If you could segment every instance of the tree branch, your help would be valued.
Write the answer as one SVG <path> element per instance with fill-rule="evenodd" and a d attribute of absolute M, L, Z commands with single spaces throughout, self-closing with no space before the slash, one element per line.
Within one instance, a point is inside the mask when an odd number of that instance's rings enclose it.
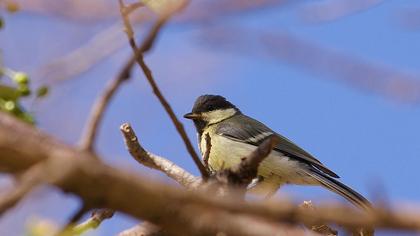
<path fill-rule="evenodd" d="M 271 135 L 259 145 L 257 149 L 252 152 L 248 157 L 244 157 L 239 165 L 232 170 L 230 175 L 231 181 L 234 184 L 245 187 L 249 185 L 253 179 L 257 177 L 258 168 L 260 164 L 270 153 L 275 146 L 279 143 L 280 139 L 275 135 Z"/>
<path fill-rule="evenodd" d="M 212 148 L 210 135 L 207 133 L 205 137 L 206 145 L 206 151 L 203 156 L 203 162 L 204 166 L 209 174 L 210 172 L 211 174 L 211 170 L 209 166 L 209 160 L 211 148 Z"/>
<path fill-rule="evenodd" d="M 101 96 L 97 100 L 92 108 L 91 113 L 88 119 L 84 133 L 80 140 L 80 147 L 85 150 L 90 151 L 94 151 L 94 144 L 98 131 L 99 126 L 102 121 L 103 115 L 109 103 L 120 86 L 124 82 L 130 78 L 131 70 L 136 60 L 136 54 L 134 54 L 125 64 L 118 74 L 114 80 L 110 81 L 104 90 Z M 162 22 L 160 20 L 147 34 L 143 41 L 139 50 L 139 54 L 145 53 L 151 49 L 158 34 L 162 26 L 166 20 Z M 127 7 L 124 14 L 127 15 L 139 7 L 144 5 L 140 4 L 137 4 Z M 126 33 L 132 34 L 132 30 Z"/>
<path fill-rule="evenodd" d="M 338 234 L 338 232 L 327 225 L 325 224 L 305 224 L 305 226 L 315 232 L 319 233 L 323 235 L 330 236 L 337 236 Z M 315 209 L 315 208 L 311 202 L 312 201 L 304 201 L 303 204 L 300 205 L 301 208 L 306 210 L 309 211 L 314 211 Z"/>
<path fill-rule="evenodd" d="M 162 232 L 160 228 L 148 222 L 144 222 L 140 225 L 138 225 L 132 228 L 125 230 L 122 232 L 117 235 L 119 236 L 168 236 L 168 235 Z"/>
<path fill-rule="evenodd" d="M 72 228 L 71 231 L 74 234 L 78 235 L 83 233 L 91 229 L 95 229 L 96 228 L 101 224 L 103 220 L 111 218 L 114 214 L 115 212 L 114 210 L 106 209 L 98 209 L 93 212 L 90 218 Z"/>
<path fill-rule="evenodd" d="M 169 177 L 173 179 L 177 182 L 183 186 L 187 188 L 196 188 L 201 182 L 200 178 L 194 176 L 182 168 L 178 166 L 172 162 L 164 158 L 151 153 L 146 151 L 140 144 L 138 139 L 132 127 L 128 123 L 124 123 L 119 127 L 122 133 L 128 150 L 132 157 L 141 164 L 150 168 L 158 170 L 164 173 Z"/>
<path fill-rule="evenodd" d="M 124 82 L 129 79 L 130 75 L 129 71 L 122 70 L 113 81 L 112 79 L 105 88 L 101 96 L 97 100 L 93 106 L 83 135 L 81 139 L 80 145 L 82 149 L 89 151 L 93 151 L 93 146 L 98 132 L 98 128 L 101 122 L 106 109 L 109 103 L 120 86 Z"/>
<path fill-rule="evenodd" d="M 175 113 L 170 105 L 163 95 L 156 83 L 149 68 L 146 64 L 143 57 L 143 48 L 147 48 L 148 44 L 144 44 L 139 48 L 137 47 L 134 39 L 132 27 L 128 18 L 126 14 L 124 14 L 124 3 L 120 0 L 120 10 L 123 21 L 126 29 L 125 30 L 131 47 L 136 58 L 136 61 L 142 70 L 154 93 L 158 99 L 161 104 L 164 108 L 182 139 L 186 147 L 194 162 L 198 168 L 203 178 L 203 179 L 207 179 L 209 175 L 196 152 L 182 124 L 178 119 Z M 180 9 L 176 9 L 162 15 L 152 28 L 156 33 L 167 21 L 173 15 Z"/>
<path fill-rule="evenodd" d="M 205 193 L 187 191 L 165 184 L 134 175 L 108 166 L 93 158 L 89 157 L 89 153 L 74 149 L 60 143 L 30 126 L 18 121 L 6 114 L 0 112 L 0 152 L 2 156 L 0 160 L 1 169 L 11 171 L 22 170 L 22 166 L 28 167 L 34 165 L 34 160 L 42 161 L 46 159 L 44 173 L 49 178 L 44 181 L 63 190 L 80 196 L 87 205 L 94 207 L 103 207 L 117 210 L 141 219 L 149 221 L 165 229 L 176 231 L 176 227 L 182 226 L 186 235 L 190 232 L 211 233 L 221 230 L 227 233 L 220 225 L 227 226 L 230 234 L 239 227 L 243 227 L 243 222 L 253 225 L 258 225 L 267 230 L 279 230 L 277 222 L 299 222 L 307 224 L 324 223 L 334 223 L 347 228 L 367 228 L 371 227 L 413 230 L 420 231 L 420 215 L 406 212 L 393 211 L 386 209 L 375 208 L 369 214 L 356 211 L 352 208 L 336 205 L 320 206 L 314 211 L 305 211 L 291 203 L 279 202 L 248 203 L 227 198 L 218 198 Z M 265 220 L 251 223 L 247 220 L 251 216 Z M 250 232 L 238 231 L 237 235 L 250 235 Z M 17 159 L 21 164 L 20 166 L 15 165 Z"/>
<path fill-rule="evenodd" d="M 42 181 L 44 177 L 42 166 L 38 164 L 31 167 L 26 171 L 20 177 L 16 186 L 9 192 L 0 198 L 0 216 L 4 214 L 8 210 L 13 207 L 17 204 L 33 189 L 39 185 Z"/>

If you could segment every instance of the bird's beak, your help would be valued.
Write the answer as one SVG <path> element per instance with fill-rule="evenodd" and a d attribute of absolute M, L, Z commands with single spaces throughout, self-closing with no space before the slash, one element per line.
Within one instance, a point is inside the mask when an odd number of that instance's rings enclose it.
<path fill-rule="evenodd" d="M 193 112 L 189 113 L 188 113 L 184 115 L 184 118 L 189 119 L 193 119 L 191 120 L 197 119 L 201 117 L 200 114 L 192 113 Z"/>

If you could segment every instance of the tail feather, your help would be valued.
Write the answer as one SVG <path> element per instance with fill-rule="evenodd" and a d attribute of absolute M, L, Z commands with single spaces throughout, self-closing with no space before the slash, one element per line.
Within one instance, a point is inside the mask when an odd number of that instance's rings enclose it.
<path fill-rule="evenodd" d="M 319 181 L 321 185 L 334 192 L 342 196 L 356 206 L 361 208 L 367 210 L 371 209 L 371 203 L 365 198 L 360 194 L 355 191 L 337 180 L 315 169 L 308 170 L 308 174 L 318 181 Z"/>

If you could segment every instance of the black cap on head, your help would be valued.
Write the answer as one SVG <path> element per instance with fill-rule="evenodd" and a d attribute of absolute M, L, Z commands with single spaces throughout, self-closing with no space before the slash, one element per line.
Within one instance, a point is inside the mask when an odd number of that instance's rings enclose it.
<path fill-rule="evenodd" d="M 222 109 L 227 109 L 232 108 L 236 110 L 238 110 L 235 105 L 234 105 L 228 101 L 222 96 L 216 95 L 203 95 L 199 97 L 198 97 L 195 102 L 192 111 L 192 113 L 200 113 L 205 112 Z"/>

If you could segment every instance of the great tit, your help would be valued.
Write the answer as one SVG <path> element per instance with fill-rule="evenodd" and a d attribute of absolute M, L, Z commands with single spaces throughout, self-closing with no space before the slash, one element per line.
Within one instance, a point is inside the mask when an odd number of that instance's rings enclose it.
<path fill-rule="evenodd" d="M 257 192 L 274 193 L 282 184 L 315 185 L 320 185 L 342 196 L 355 205 L 364 209 L 369 209 L 371 205 L 367 199 L 349 187 L 338 181 L 339 176 L 320 162 L 320 161 L 285 137 L 275 132 L 262 123 L 252 118 L 245 115 L 234 105 L 223 97 L 218 95 L 203 95 L 197 98 L 191 112 L 184 115 L 185 118 L 193 120 L 197 131 L 200 151 L 203 156 L 206 151 L 206 133 L 210 136 L 211 147 L 209 155 L 208 164 L 211 170 L 216 171 L 226 168 L 230 168 L 240 163 L 242 158 L 246 157 L 262 143 L 267 138 L 272 135 L 277 135 L 280 139 L 279 144 L 274 148 L 270 154 L 260 165 L 258 169 L 258 180 L 254 188 Z"/>

